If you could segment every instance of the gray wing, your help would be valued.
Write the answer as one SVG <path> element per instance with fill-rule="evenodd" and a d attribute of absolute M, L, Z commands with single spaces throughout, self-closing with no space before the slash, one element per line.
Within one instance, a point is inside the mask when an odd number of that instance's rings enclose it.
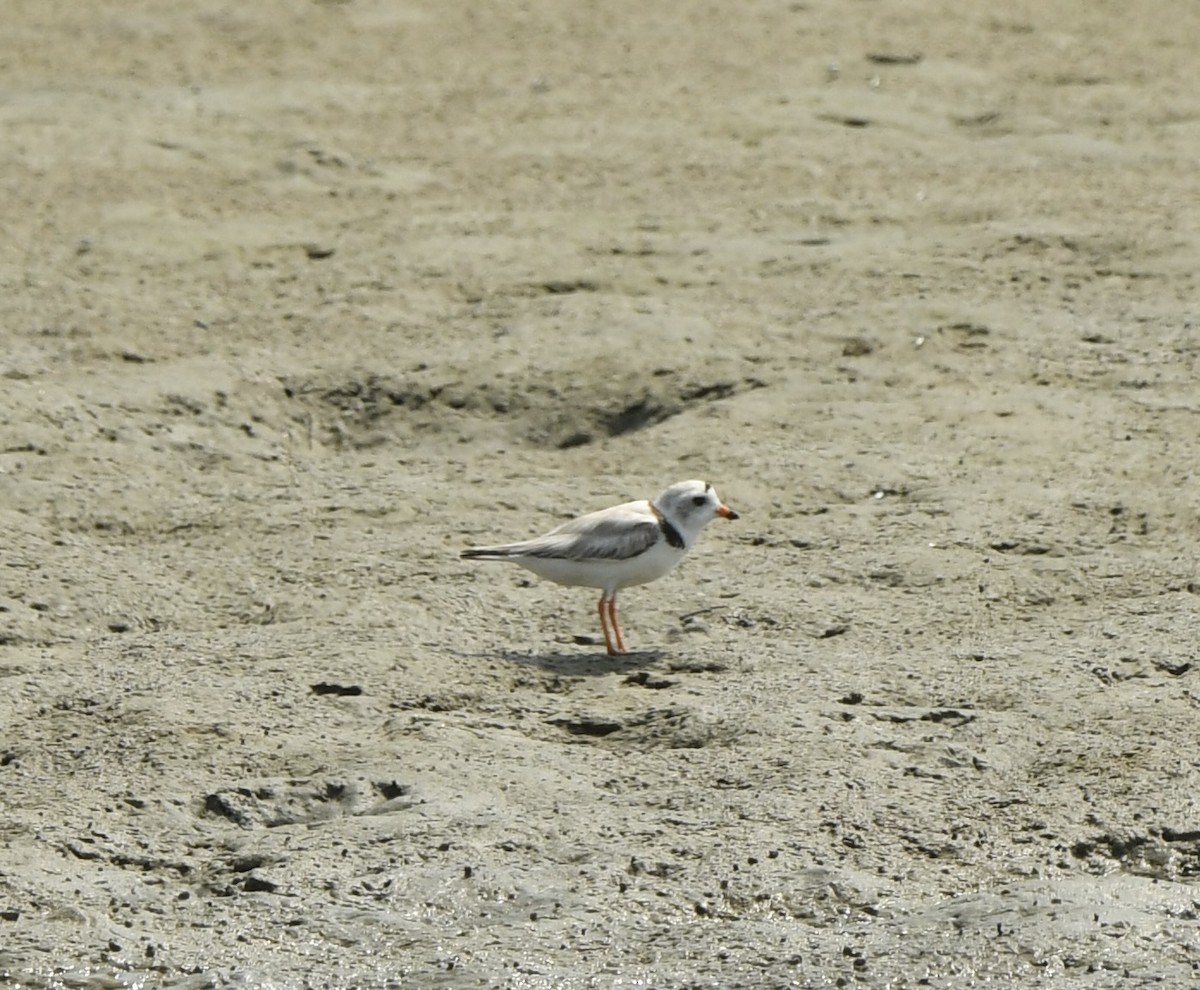
<path fill-rule="evenodd" d="M 635 557 L 647 551 L 662 537 L 657 522 L 650 520 L 632 522 L 624 518 L 598 519 L 584 517 L 567 523 L 545 536 L 528 542 L 535 544 L 545 544 L 527 552 L 534 556 L 559 558 L 573 560 L 622 560 Z"/>
<path fill-rule="evenodd" d="M 546 535 L 518 543 L 493 547 L 477 548 L 464 552 L 464 556 L 502 558 L 529 557 L 578 561 L 591 560 L 623 560 L 638 556 L 651 548 L 662 535 L 657 524 L 654 520 L 632 521 L 627 518 L 599 519 L 584 517 L 566 523 Z"/>

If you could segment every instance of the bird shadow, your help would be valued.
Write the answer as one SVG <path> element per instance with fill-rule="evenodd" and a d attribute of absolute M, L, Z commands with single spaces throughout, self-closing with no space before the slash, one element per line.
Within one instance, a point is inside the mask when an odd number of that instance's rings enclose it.
<path fill-rule="evenodd" d="M 666 652 L 658 649 L 629 652 L 621 655 L 611 656 L 604 652 L 588 653 L 543 652 L 508 650 L 499 651 L 498 658 L 510 663 L 535 667 L 560 674 L 576 676 L 601 675 L 631 671 L 648 666 L 664 657 Z"/>

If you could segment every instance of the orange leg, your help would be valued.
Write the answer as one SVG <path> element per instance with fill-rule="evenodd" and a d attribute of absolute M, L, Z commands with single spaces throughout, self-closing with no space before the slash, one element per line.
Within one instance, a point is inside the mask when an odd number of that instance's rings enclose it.
<path fill-rule="evenodd" d="M 609 630 L 606 613 L 606 607 L 607 603 L 605 594 L 602 594 L 598 606 L 598 611 L 606 646 L 606 651 L 610 656 L 615 654 L 613 642 Z"/>
<path fill-rule="evenodd" d="M 617 618 L 616 597 L 614 592 L 614 596 L 608 600 L 608 614 L 611 625 L 615 634 L 617 649 L 617 653 L 624 654 L 626 650 L 621 629 Z"/>
<path fill-rule="evenodd" d="M 622 633 L 618 622 L 616 613 L 615 592 L 611 598 L 605 592 L 599 601 L 598 610 L 608 655 L 613 656 L 624 654 L 625 650 Z"/>

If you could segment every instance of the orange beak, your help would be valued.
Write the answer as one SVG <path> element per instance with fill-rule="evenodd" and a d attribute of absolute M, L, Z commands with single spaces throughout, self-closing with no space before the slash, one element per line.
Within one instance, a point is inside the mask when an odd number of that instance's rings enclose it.
<path fill-rule="evenodd" d="M 723 503 L 718 506 L 716 511 L 717 515 L 730 520 L 735 520 L 739 518 L 739 514 Z"/>

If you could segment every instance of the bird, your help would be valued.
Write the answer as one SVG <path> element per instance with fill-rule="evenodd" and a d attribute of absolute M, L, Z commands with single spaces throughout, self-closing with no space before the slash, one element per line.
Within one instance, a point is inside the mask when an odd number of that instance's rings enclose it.
<path fill-rule="evenodd" d="M 616 594 L 624 588 L 652 582 L 670 572 L 694 545 L 704 527 L 717 517 L 736 521 L 740 515 L 722 502 L 710 483 L 698 479 L 674 483 L 653 499 L 635 500 L 579 516 L 538 537 L 515 543 L 467 548 L 460 552 L 461 558 L 512 562 L 558 584 L 601 589 L 598 611 L 608 656 L 617 656 L 627 653 L 617 614 Z"/>

